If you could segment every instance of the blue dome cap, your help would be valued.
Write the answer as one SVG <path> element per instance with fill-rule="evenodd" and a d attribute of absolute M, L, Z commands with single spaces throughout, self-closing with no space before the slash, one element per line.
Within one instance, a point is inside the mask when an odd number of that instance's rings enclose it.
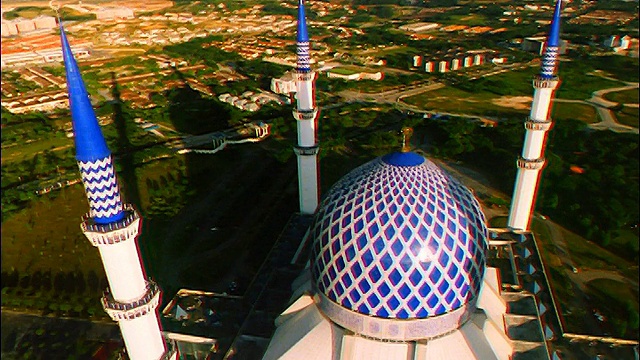
<path fill-rule="evenodd" d="M 551 26 L 547 40 L 547 46 L 555 47 L 559 46 L 560 35 L 561 11 L 562 4 L 562 0 L 557 0 L 556 3 L 553 18 L 551 24 Z"/>
<path fill-rule="evenodd" d="M 110 154 L 93 109 L 75 59 L 73 55 L 61 22 L 59 19 L 62 46 L 62 50 L 66 73 L 67 87 L 73 127 L 76 152 L 76 159 L 79 161 L 91 161 L 104 158 Z"/>
<path fill-rule="evenodd" d="M 413 152 L 395 152 L 383 156 L 381 160 L 390 165 L 399 166 L 416 166 L 422 164 L 425 160 L 425 158 Z"/>
<path fill-rule="evenodd" d="M 307 29 L 306 21 L 304 4 L 304 0 L 299 0 L 298 7 L 298 13 L 297 36 L 297 42 L 308 42 L 309 40 Z"/>
<path fill-rule="evenodd" d="M 91 104 L 78 67 L 73 55 L 60 19 L 58 19 L 60 27 L 62 50 L 66 73 L 67 88 L 72 120 L 76 153 L 76 157 L 90 207 L 90 216 L 97 224 L 108 224 L 122 220 L 125 215 L 110 152 L 107 146 Z"/>
<path fill-rule="evenodd" d="M 392 154 L 374 160 L 350 172 L 331 188 L 320 205 L 309 230 L 312 241 L 311 254 L 311 273 L 314 286 L 320 293 L 342 309 L 381 319 L 419 320 L 453 313 L 474 305 L 484 276 L 487 246 L 487 230 L 484 217 L 479 204 L 470 191 L 426 158 L 409 152 Z"/>

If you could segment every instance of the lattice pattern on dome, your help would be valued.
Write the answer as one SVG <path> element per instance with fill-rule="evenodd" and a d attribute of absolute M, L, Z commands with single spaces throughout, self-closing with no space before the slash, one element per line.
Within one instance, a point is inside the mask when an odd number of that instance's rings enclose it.
<path fill-rule="evenodd" d="M 312 275 L 317 288 L 337 304 L 360 313 L 385 318 L 411 319 L 439 315 L 458 308 L 467 303 L 478 294 L 484 272 L 487 234 L 484 216 L 476 200 L 468 190 L 428 160 L 417 166 L 393 166 L 377 159 L 352 171 L 333 187 L 319 208 L 311 228 L 314 243 L 312 249 Z"/>

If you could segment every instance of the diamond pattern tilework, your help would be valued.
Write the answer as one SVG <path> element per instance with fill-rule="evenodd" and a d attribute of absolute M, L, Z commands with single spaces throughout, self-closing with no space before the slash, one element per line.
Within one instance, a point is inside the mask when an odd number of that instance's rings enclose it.
<path fill-rule="evenodd" d="M 417 166 L 392 166 L 379 158 L 351 171 L 333 187 L 321 204 L 311 227 L 314 244 L 312 248 L 312 275 L 318 289 L 337 304 L 359 313 L 385 318 L 413 319 L 440 315 L 459 308 L 477 296 L 484 272 L 487 245 L 485 219 L 478 203 L 469 190 L 428 160 Z"/>

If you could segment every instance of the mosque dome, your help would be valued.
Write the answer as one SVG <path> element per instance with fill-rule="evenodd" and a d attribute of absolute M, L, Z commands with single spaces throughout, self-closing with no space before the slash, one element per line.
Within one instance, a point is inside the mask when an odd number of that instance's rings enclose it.
<path fill-rule="evenodd" d="M 395 152 L 373 160 L 353 170 L 332 187 L 319 207 L 310 229 L 312 240 L 311 269 L 313 282 L 318 294 L 329 300 L 333 314 L 346 309 L 352 315 L 364 314 L 367 318 L 417 320 L 439 317 L 463 308 L 468 313 L 474 305 L 484 275 L 487 232 L 484 216 L 477 201 L 469 190 L 425 157 L 412 152 Z M 461 321 L 462 314 L 455 321 Z"/>

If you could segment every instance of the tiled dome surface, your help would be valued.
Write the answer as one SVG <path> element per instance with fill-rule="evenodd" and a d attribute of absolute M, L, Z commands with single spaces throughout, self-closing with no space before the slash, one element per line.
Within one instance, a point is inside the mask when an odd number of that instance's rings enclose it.
<path fill-rule="evenodd" d="M 416 165 L 417 154 L 410 153 L 411 165 L 397 166 L 388 163 L 404 165 L 401 158 L 385 157 L 376 159 L 354 170 L 334 185 L 321 204 L 311 226 L 312 246 L 312 275 L 316 288 L 342 307 L 364 314 L 385 318 L 413 319 L 440 315 L 460 307 L 477 296 L 484 271 L 487 233 L 484 216 L 471 192 L 427 159 Z"/>

